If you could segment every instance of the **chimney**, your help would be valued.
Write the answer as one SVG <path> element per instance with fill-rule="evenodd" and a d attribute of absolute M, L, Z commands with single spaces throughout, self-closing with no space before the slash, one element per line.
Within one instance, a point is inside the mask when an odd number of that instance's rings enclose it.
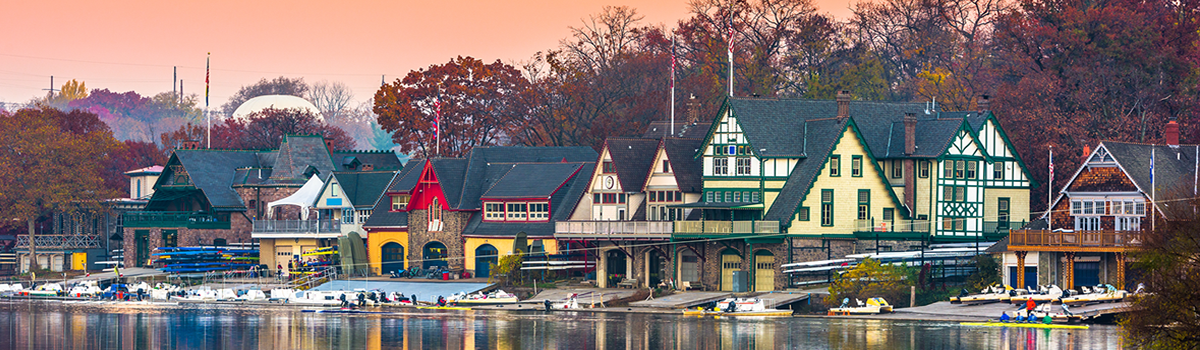
<path fill-rule="evenodd" d="M 990 111 L 990 96 L 985 94 L 981 96 L 977 103 L 978 104 L 978 108 L 980 112 L 986 111 Z"/>
<path fill-rule="evenodd" d="M 905 136 L 904 142 L 904 155 L 911 155 L 915 153 L 916 146 L 915 141 L 915 137 L 917 121 L 916 113 L 906 113 L 903 120 Z"/>
<path fill-rule="evenodd" d="M 1176 116 L 1172 116 L 1166 126 L 1164 130 L 1164 135 L 1165 141 L 1168 146 L 1175 148 L 1179 147 L 1179 126 L 1176 120 Z"/>
<path fill-rule="evenodd" d="M 850 92 L 847 90 L 843 90 L 838 93 L 836 97 L 837 105 L 837 117 L 849 117 L 849 103 L 851 99 Z"/>
<path fill-rule="evenodd" d="M 1084 145 L 1082 157 L 1084 162 L 1086 162 L 1088 157 L 1089 157 L 1092 152 L 1090 146 L 1088 145 Z"/>
<path fill-rule="evenodd" d="M 373 164 L 363 164 L 362 167 L 362 171 L 373 171 L 374 169 L 374 168 Z"/>
<path fill-rule="evenodd" d="M 693 93 L 687 103 L 687 123 L 692 124 L 698 123 L 700 112 L 700 103 L 696 99 Z"/>
<path fill-rule="evenodd" d="M 199 149 L 199 147 L 200 141 L 196 140 L 185 140 L 187 141 L 182 141 L 180 146 L 179 149 L 191 150 L 198 149 Z"/>
<path fill-rule="evenodd" d="M 332 138 L 330 138 L 326 137 L 325 139 L 324 137 L 324 142 L 329 152 L 332 153 L 334 149 L 334 142 Z"/>

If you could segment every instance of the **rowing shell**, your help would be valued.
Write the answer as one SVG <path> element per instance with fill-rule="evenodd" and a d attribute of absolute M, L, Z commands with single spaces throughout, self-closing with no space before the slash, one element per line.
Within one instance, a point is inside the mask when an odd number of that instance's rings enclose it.
<path fill-rule="evenodd" d="M 1085 325 L 1072 325 L 1054 324 L 1032 323 L 1020 323 L 1012 322 L 1014 323 L 992 322 L 963 322 L 959 325 L 970 326 L 980 326 L 1003 327 L 1039 328 L 1058 329 L 1088 329 L 1089 327 Z"/>

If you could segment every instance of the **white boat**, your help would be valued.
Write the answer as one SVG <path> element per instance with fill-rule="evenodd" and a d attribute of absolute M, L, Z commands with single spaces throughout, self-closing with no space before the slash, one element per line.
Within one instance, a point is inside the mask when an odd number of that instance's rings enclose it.
<path fill-rule="evenodd" d="M 1016 305 L 1024 305 L 1028 300 L 1032 300 L 1039 304 L 1044 303 L 1057 303 L 1063 294 L 1063 290 L 1056 285 L 1051 285 L 1049 286 L 1039 286 L 1037 291 L 1032 292 L 1011 297 L 1010 302 Z"/>
<path fill-rule="evenodd" d="M 731 317 L 740 316 L 772 317 L 791 316 L 793 312 L 792 310 L 767 309 L 763 300 L 758 298 L 728 298 L 718 302 L 715 308 L 710 310 L 700 309 L 685 309 L 682 314 L 690 316 L 727 316 Z"/>
<path fill-rule="evenodd" d="M 235 301 L 257 301 L 266 300 L 267 298 L 264 292 L 260 290 L 254 289 L 245 291 L 243 295 L 234 298 Z"/>
<path fill-rule="evenodd" d="M 516 295 L 504 292 L 503 290 L 499 290 L 489 293 L 475 293 L 471 294 L 461 293 L 457 293 L 447 298 L 447 302 L 453 304 L 476 305 L 513 304 L 519 301 Z"/>
<path fill-rule="evenodd" d="M 550 303 L 552 309 L 559 310 L 581 309 L 583 308 L 578 304 L 577 299 L 577 294 L 573 293 L 564 301 L 554 302 Z"/>
<path fill-rule="evenodd" d="M 29 289 L 20 290 L 19 294 L 23 296 L 57 296 L 61 292 L 63 292 L 63 287 L 58 283 L 48 283 Z"/>
<path fill-rule="evenodd" d="M 98 286 L 98 282 L 93 280 L 79 281 L 67 291 L 67 296 L 78 297 L 93 297 L 98 295 L 103 292 Z"/>
<path fill-rule="evenodd" d="M 893 311 L 893 307 L 885 300 L 879 297 L 869 298 L 866 303 L 856 299 L 857 307 L 849 307 L 849 299 L 844 299 L 842 307 L 832 308 L 828 310 L 828 315 L 842 315 L 865 314 L 870 314 L 889 313 Z"/>
<path fill-rule="evenodd" d="M 995 285 L 984 290 L 979 294 L 950 297 L 950 302 L 953 304 L 964 304 L 973 305 L 1005 301 L 1004 302 L 1010 301 L 1012 297 L 1009 292 L 1013 290 L 1012 287 L 1005 285 L 1002 287 L 999 285 Z"/>
<path fill-rule="evenodd" d="M 1087 287 L 1079 287 L 1084 293 L 1060 299 L 1061 304 L 1074 305 L 1084 305 L 1096 303 L 1111 302 L 1117 302 L 1122 301 L 1130 294 L 1124 290 L 1119 290 L 1111 285 L 1106 285 L 1102 286 L 1098 286 L 1094 290 Z"/>

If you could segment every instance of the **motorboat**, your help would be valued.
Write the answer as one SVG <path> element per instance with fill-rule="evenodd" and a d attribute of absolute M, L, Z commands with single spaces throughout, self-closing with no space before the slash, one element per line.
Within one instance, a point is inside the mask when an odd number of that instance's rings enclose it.
<path fill-rule="evenodd" d="M 1129 293 L 1124 290 L 1120 290 L 1109 284 L 1096 286 L 1096 288 L 1080 287 L 1082 293 L 1068 297 L 1061 298 L 1060 303 L 1068 305 L 1084 305 L 1096 303 L 1113 302 L 1118 302 L 1129 296 Z"/>
<path fill-rule="evenodd" d="M 98 287 L 98 281 L 92 280 L 79 281 L 67 291 L 67 295 L 73 297 L 95 297 L 104 291 Z"/>
<path fill-rule="evenodd" d="M 1047 286 L 1039 286 L 1037 291 L 1011 297 L 1010 302 L 1016 305 L 1024 305 L 1028 300 L 1032 300 L 1037 303 L 1057 303 L 1059 299 L 1063 296 L 1063 290 L 1056 285 L 1051 285 Z"/>
<path fill-rule="evenodd" d="M 504 292 L 502 289 L 488 293 L 477 293 L 469 294 L 460 292 L 447 298 L 447 302 L 451 304 L 472 305 L 481 305 L 512 304 L 519 301 L 516 295 Z"/>
<path fill-rule="evenodd" d="M 1012 296 L 1009 292 L 1013 290 L 1010 286 L 995 285 L 984 290 L 980 294 L 966 295 L 966 291 L 958 296 L 949 298 L 952 304 L 962 304 L 973 305 L 991 303 L 1004 301 L 1006 302 L 1011 300 Z"/>
<path fill-rule="evenodd" d="M 245 290 L 241 295 L 234 297 L 234 301 L 261 301 L 267 299 L 266 294 L 262 291 L 257 289 Z"/>
<path fill-rule="evenodd" d="M 63 290 L 61 284 L 57 283 L 46 283 L 35 288 L 22 290 L 19 293 L 20 295 L 25 296 L 38 296 L 42 297 L 53 296 L 58 296 Z"/>
<path fill-rule="evenodd" d="M 844 299 L 841 307 L 829 309 L 827 315 L 844 315 L 867 314 L 889 313 L 893 311 L 893 306 L 882 298 L 879 297 L 870 298 L 864 303 L 860 300 L 855 299 L 858 306 L 853 307 L 849 306 L 849 302 L 848 298 Z"/>
<path fill-rule="evenodd" d="M 731 317 L 742 316 L 773 317 L 778 317 L 791 316 L 794 311 L 788 310 L 770 309 L 766 307 L 764 301 L 758 298 L 728 298 L 718 302 L 713 309 L 684 309 L 683 314 L 689 316 L 727 316 Z"/>

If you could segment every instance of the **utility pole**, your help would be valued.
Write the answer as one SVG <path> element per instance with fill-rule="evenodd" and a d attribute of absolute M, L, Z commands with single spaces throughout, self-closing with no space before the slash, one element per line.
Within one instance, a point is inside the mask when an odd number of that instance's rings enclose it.
<path fill-rule="evenodd" d="M 55 89 L 54 80 L 54 76 L 50 76 L 50 85 L 49 89 L 42 89 L 49 91 L 48 99 L 53 97 L 53 95 L 55 91 L 62 91 L 58 89 Z"/>
<path fill-rule="evenodd" d="M 174 67 L 173 68 L 173 93 L 175 93 L 177 100 L 177 102 L 181 103 L 182 101 L 182 97 L 178 92 L 178 83 L 177 70 L 177 66 L 176 66 Z"/>

